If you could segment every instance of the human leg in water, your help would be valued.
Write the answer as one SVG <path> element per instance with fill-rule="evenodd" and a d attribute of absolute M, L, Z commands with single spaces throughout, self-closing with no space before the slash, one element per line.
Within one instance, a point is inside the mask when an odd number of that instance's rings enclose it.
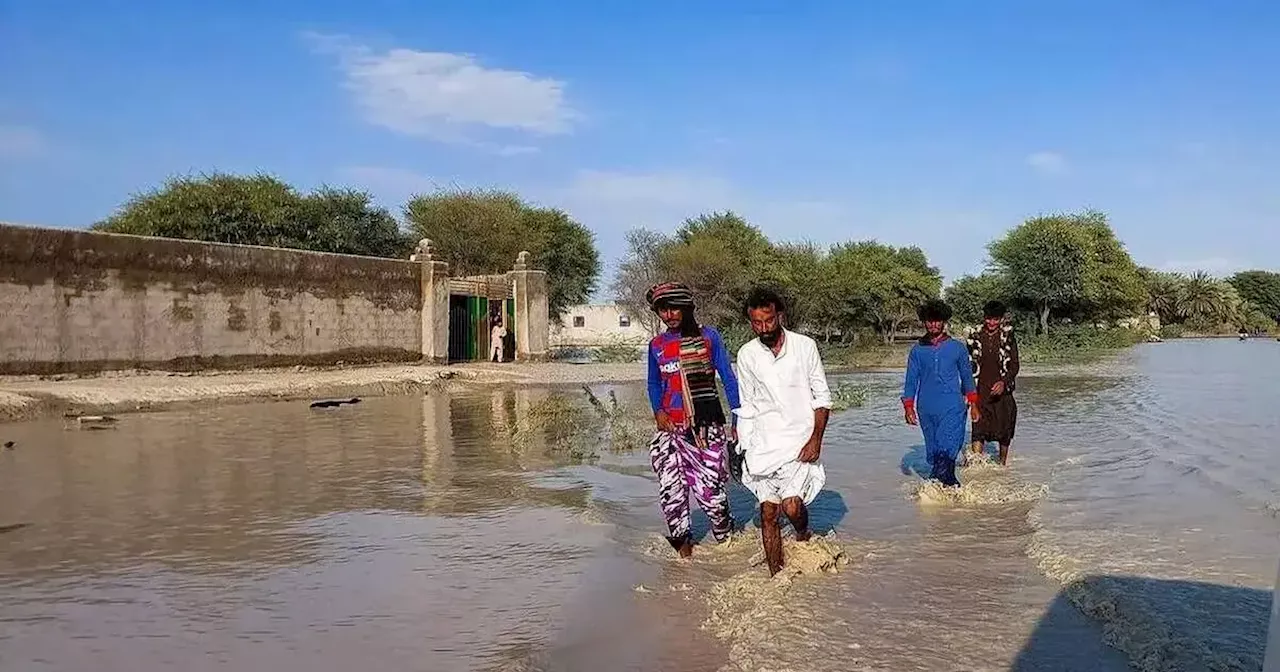
<path fill-rule="evenodd" d="M 963 447 L 965 440 L 965 423 L 967 412 L 965 405 L 939 412 L 919 413 L 919 422 L 925 442 L 926 454 L 931 467 L 931 478 L 940 482 L 945 486 L 958 486 L 959 482 L 955 474 L 955 463 Z"/>
<path fill-rule="evenodd" d="M 762 542 L 766 562 L 771 576 L 776 575 L 783 567 L 782 541 L 779 517 L 781 505 L 775 502 L 766 501 L 761 503 L 761 518 Z"/>
<path fill-rule="evenodd" d="M 797 541 L 808 541 L 811 537 L 811 532 L 809 528 L 809 517 L 806 505 L 800 497 L 790 497 L 782 501 L 781 506 L 783 512 L 791 523 L 795 532 Z"/>
<path fill-rule="evenodd" d="M 692 554 L 693 546 L 690 536 L 690 513 L 687 486 L 679 452 L 679 438 L 671 432 L 657 431 L 650 443 L 650 454 L 652 467 L 658 478 L 660 505 L 668 530 L 667 539 L 680 556 L 686 558 Z"/>
<path fill-rule="evenodd" d="M 695 441 L 682 441 L 679 453 L 687 487 L 710 520 L 712 537 L 718 542 L 724 541 L 733 529 L 733 521 L 731 516 L 727 488 L 729 478 L 727 461 L 728 435 L 722 426 L 701 427 Z"/>
<path fill-rule="evenodd" d="M 682 557 L 690 557 L 694 544 L 690 535 L 689 491 L 710 519 L 712 536 L 718 541 L 726 540 L 733 527 L 726 487 L 728 476 L 725 455 L 727 437 L 723 427 L 703 428 L 697 440 L 689 433 L 657 432 L 650 445 L 652 466 L 659 479 L 661 505 L 669 533 L 668 540 Z"/>

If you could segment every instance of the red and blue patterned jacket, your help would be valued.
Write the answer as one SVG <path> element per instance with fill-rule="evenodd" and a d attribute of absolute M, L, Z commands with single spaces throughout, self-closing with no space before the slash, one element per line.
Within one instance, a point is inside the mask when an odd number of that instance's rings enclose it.
<path fill-rule="evenodd" d="M 676 330 L 662 333 L 652 339 L 648 349 L 648 392 L 653 412 L 665 411 L 675 424 L 684 425 L 686 420 L 679 355 L 681 340 L 680 332 Z M 711 327 L 703 326 L 702 333 L 711 351 L 712 361 L 723 384 L 730 411 L 738 409 L 740 405 L 738 384 L 727 349 L 719 332 Z"/>

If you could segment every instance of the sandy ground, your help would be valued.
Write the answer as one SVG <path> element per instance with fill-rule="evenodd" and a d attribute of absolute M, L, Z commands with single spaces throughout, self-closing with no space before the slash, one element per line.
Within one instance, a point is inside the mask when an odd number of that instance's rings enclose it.
<path fill-rule="evenodd" d="M 59 376 L 42 378 L 28 377 L 0 377 L 0 421 L 27 420 L 47 415 L 116 413 L 155 410 L 200 404 L 245 402 L 266 399 L 309 399 L 402 394 L 434 387 L 458 385 L 546 385 L 642 381 L 647 373 L 644 364 L 588 364 L 547 363 L 523 365 L 479 363 L 448 366 L 406 365 L 330 368 L 296 368 L 186 374 L 159 372 L 117 372 L 89 377 Z"/>
<path fill-rule="evenodd" d="M 616 364 L 578 364 L 555 362 L 530 364 L 389 365 L 269 369 L 188 373 L 141 371 L 110 372 L 92 376 L 0 377 L 0 422 L 31 419 L 50 415 L 122 413 L 218 403 L 240 403 L 265 399 L 302 399 L 343 398 L 402 394 L 433 388 L 468 385 L 523 385 L 532 386 L 644 381 L 648 371 L 644 363 Z M 1122 375 L 1123 367 L 1116 369 L 1114 357 L 1084 365 L 1024 365 L 1021 377 L 1071 374 Z M 828 373 L 902 371 L 891 367 L 829 367 Z"/>

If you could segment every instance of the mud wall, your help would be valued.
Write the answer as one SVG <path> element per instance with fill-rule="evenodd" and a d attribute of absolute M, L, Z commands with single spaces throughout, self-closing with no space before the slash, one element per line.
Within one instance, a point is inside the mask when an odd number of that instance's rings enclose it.
<path fill-rule="evenodd" d="M 183 370 L 274 365 L 416 360 L 421 357 L 421 263 L 270 248 L 139 237 L 70 230 L 29 228 L 0 224 L 0 374 L 83 372 L 128 368 Z"/>

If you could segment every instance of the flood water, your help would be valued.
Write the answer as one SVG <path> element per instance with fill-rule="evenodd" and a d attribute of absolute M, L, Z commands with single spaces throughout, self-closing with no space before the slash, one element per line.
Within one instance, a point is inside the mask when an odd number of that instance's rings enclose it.
<path fill-rule="evenodd" d="M 677 562 L 663 538 L 646 455 L 567 450 L 545 433 L 518 441 L 504 430 L 554 394 L 580 399 L 577 390 L 477 390 L 369 400 L 325 411 L 287 402 L 125 416 L 114 430 L 84 431 L 53 421 L 0 425 L 0 438 L 17 445 L 0 456 L 0 670 L 351 670 L 752 670 L 1259 670 L 1280 546 L 1280 455 L 1269 443 L 1280 428 L 1267 382 L 1280 379 L 1280 342 L 1231 340 L 1140 345 L 1094 376 L 1027 376 L 1019 385 L 1020 426 L 1008 470 L 977 461 L 960 473 L 965 486 L 959 497 L 921 486 L 922 450 L 918 431 L 902 424 L 895 375 L 832 377 L 870 389 L 867 404 L 835 415 L 824 451 L 829 483 L 811 511 L 815 529 L 828 532 L 851 561 L 834 574 L 811 573 L 778 583 L 753 564 L 757 543 L 751 496 L 734 488 L 733 507 L 746 529 L 728 545 L 699 547 L 692 562 Z M 644 403 L 637 387 L 619 390 L 624 406 Z"/>

